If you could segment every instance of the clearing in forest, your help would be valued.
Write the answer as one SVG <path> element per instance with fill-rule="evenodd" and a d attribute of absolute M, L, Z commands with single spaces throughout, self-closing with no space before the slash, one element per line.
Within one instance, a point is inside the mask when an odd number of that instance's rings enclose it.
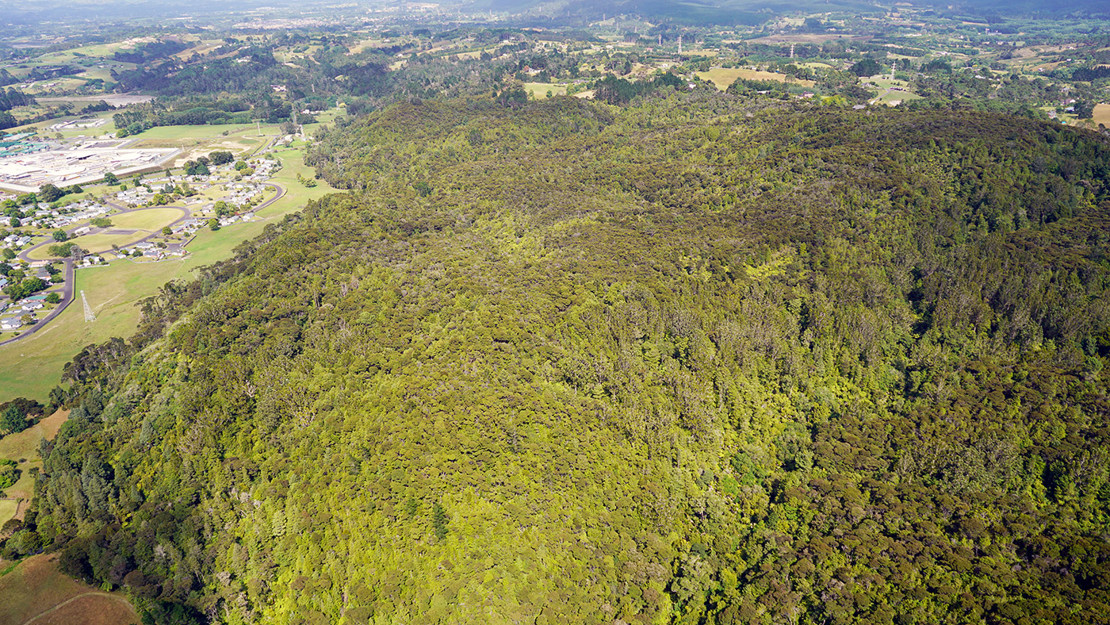
<path fill-rule="evenodd" d="M 1110 104 L 1105 103 L 1101 103 L 1096 105 L 1093 112 L 1092 121 L 1096 124 L 1102 124 L 1110 126 Z"/>
<path fill-rule="evenodd" d="M 781 82 L 809 87 L 815 85 L 814 81 L 793 78 L 783 74 L 744 68 L 715 68 L 697 73 L 700 78 L 714 83 L 720 91 L 724 91 L 739 78 L 750 80 Z"/>

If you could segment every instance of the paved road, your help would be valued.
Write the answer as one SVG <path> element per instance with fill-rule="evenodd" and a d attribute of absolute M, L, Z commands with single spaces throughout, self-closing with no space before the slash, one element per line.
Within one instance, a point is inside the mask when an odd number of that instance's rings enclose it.
<path fill-rule="evenodd" d="M 0 342 L 0 346 L 10 344 L 34 334 L 63 312 L 73 300 L 75 295 L 74 266 L 74 259 L 64 259 L 64 279 L 61 292 L 62 298 L 58 305 L 43 318 L 28 328 L 22 331 L 19 336 Z"/>
<path fill-rule="evenodd" d="M 75 261 L 71 258 L 63 259 L 65 280 L 62 284 L 62 298 L 58 306 L 42 319 L 22 332 L 19 336 L 0 342 L 0 346 L 10 344 L 30 336 L 41 329 L 65 310 L 75 297 Z M 115 215 L 159 208 L 173 208 L 183 210 L 185 215 L 169 225 L 174 226 L 191 217 L 191 210 L 183 206 L 167 206 L 149 207 L 130 209 L 110 202 L 104 204 L 121 211 Z M 281 184 L 266 182 L 261 186 L 276 190 L 276 195 L 255 207 L 251 213 L 264 209 L 285 196 L 287 191 Z M 56 243 L 48 240 L 19 253 L 18 259 L 32 262 L 28 256 L 30 252 L 45 245 Z M 132 246 L 149 240 L 161 234 L 159 230 L 128 245 Z M 66 232 L 71 237 L 76 227 Z"/>

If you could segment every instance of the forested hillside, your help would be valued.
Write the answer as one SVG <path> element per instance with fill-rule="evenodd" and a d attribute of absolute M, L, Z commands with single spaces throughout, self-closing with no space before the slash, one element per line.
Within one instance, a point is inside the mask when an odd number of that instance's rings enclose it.
<path fill-rule="evenodd" d="M 134 341 L 89 348 L 67 370 L 77 392 L 70 420 L 45 451 L 36 507 L 9 545 L 57 548 L 67 569 L 97 582 L 128 587 L 156 622 L 299 623 L 1096 623 L 1110 613 L 1110 377 L 1110 143 L 1095 134 L 1011 117 L 944 111 L 861 111 L 661 87 L 622 108 L 564 97 L 510 108 L 490 99 L 402 104 L 336 128 L 318 145 L 312 161 L 332 184 L 351 190 L 310 205 L 192 285 L 172 285 L 147 305 L 145 324 Z"/>

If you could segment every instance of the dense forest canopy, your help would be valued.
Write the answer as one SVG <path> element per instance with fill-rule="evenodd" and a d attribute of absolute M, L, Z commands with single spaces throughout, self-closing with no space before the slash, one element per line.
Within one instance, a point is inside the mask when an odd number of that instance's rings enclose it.
<path fill-rule="evenodd" d="M 1106 363 L 1110 349 L 1110 143 L 1094 133 L 995 114 L 943 111 L 859 110 L 658 86 L 621 106 L 563 98 L 524 103 L 488 98 L 403 103 L 340 125 L 323 137 L 309 160 L 343 192 L 313 203 L 190 284 L 172 284 L 145 306 L 145 323 L 133 340 L 88 348 L 67 367 L 76 395 L 70 419 L 45 453 L 35 506 L 9 545 L 59 549 L 67 571 L 132 592 L 153 622 L 303 623 L 564 622 L 631 623 L 1094 623 L 1110 612 L 1110 409 Z"/>

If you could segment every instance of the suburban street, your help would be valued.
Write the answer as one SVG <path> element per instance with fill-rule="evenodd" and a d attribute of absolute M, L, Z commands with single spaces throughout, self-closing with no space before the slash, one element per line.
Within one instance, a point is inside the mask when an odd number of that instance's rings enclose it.
<path fill-rule="evenodd" d="M 43 292 L 58 292 L 62 298 L 59 304 L 45 316 L 16 337 L 0 342 L 0 346 L 10 344 L 28 337 L 39 331 L 64 311 L 73 301 L 76 296 L 75 287 L 75 272 L 76 264 L 73 258 L 62 259 L 64 279 L 60 291 L 52 287 Z M 148 210 L 169 208 L 181 210 L 183 215 L 168 225 L 172 228 L 192 217 L 192 212 L 188 207 L 175 205 L 144 207 L 129 209 L 118 204 L 105 201 L 104 204 L 119 211 L 111 216 L 140 212 Z M 271 205 L 285 196 L 287 192 L 284 186 L 271 182 L 264 182 L 261 186 L 275 191 L 275 195 L 259 204 L 246 214 L 252 214 Z M 58 243 L 48 239 L 21 252 L 16 256 L 20 261 L 36 262 L 29 256 L 31 252 L 41 247 Z M 117 229 L 110 227 L 94 229 L 89 234 L 134 234 L 134 229 Z M 146 242 L 161 234 L 157 231 L 127 245 L 132 246 Z M 78 225 L 65 232 L 73 239 L 75 230 L 85 226 Z"/>

